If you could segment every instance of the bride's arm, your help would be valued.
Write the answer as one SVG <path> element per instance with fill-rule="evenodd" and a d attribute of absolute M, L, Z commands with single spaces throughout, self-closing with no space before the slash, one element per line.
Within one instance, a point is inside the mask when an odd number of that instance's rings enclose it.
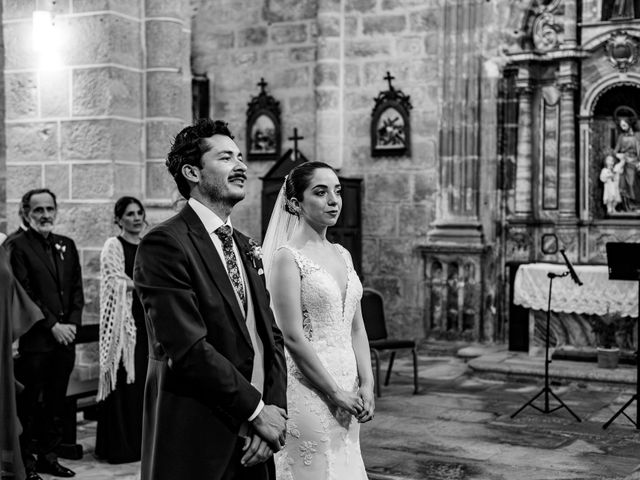
<path fill-rule="evenodd" d="M 374 383 L 368 339 L 364 324 L 360 303 L 358 303 L 357 308 L 352 325 L 352 343 L 356 359 L 360 384 L 360 389 L 359 394 L 363 400 L 364 404 L 364 409 L 358 416 L 359 422 L 365 422 L 372 419 L 375 407 L 374 394 Z"/>
<path fill-rule="evenodd" d="M 362 410 L 362 401 L 358 395 L 341 389 L 333 378 L 325 368 L 304 335 L 301 299 L 301 286 L 299 270 L 291 253 L 285 249 L 281 249 L 274 255 L 270 285 L 270 291 L 276 318 L 283 335 L 286 347 L 301 373 L 319 390 L 327 396 L 331 402 L 355 415 Z"/>

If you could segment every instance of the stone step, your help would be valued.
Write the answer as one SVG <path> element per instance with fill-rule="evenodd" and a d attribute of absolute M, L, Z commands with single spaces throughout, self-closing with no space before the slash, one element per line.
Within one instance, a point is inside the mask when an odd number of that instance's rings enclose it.
<path fill-rule="evenodd" d="M 637 374 L 637 369 L 635 365 L 621 365 L 613 369 L 598 368 L 597 363 L 565 360 L 552 360 L 549 365 L 549 377 L 553 383 L 569 383 L 573 382 L 599 387 L 624 390 L 635 389 Z M 514 352 L 504 350 L 487 353 L 469 360 L 468 365 L 474 374 L 483 378 L 503 380 L 529 380 L 533 378 L 544 379 L 544 357 L 531 356 L 526 353 Z"/>

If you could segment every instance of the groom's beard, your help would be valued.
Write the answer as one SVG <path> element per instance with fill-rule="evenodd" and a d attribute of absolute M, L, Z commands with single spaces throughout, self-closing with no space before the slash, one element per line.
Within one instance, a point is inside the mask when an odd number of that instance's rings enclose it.
<path fill-rule="evenodd" d="M 233 185 L 229 185 L 227 178 L 223 181 L 216 179 L 213 181 L 208 181 L 204 179 L 200 182 L 201 191 L 206 198 L 212 203 L 216 203 L 231 209 L 238 203 L 244 199 L 246 195 L 246 186 L 241 189 Z"/>

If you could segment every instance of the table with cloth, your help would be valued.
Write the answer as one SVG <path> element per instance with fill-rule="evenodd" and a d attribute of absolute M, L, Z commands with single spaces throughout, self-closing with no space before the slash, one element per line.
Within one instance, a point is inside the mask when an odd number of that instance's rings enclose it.
<path fill-rule="evenodd" d="M 570 346 L 577 347 L 596 346 L 592 326 L 595 317 L 606 317 L 606 321 L 619 321 L 625 317 L 628 324 L 638 316 L 638 281 L 629 281 L 609 280 L 608 267 L 604 265 L 574 265 L 575 270 L 583 285 L 579 286 L 568 276 L 553 279 L 551 306 L 552 313 L 551 328 L 551 347 Z M 530 316 L 529 338 L 539 347 L 544 344 L 544 327 L 548 305 L 549 283 L 548 273 L 562 274 L 568 270 L 565 264 L 533 263 L 521 265 L 517 271 L 514 283 L 514 304 L 527 308 L 534 314 Z M 637 337 L 629 330 L 628 335 L 630 344 Z M 530 352 L 533 343 L 530 339 Z"/>

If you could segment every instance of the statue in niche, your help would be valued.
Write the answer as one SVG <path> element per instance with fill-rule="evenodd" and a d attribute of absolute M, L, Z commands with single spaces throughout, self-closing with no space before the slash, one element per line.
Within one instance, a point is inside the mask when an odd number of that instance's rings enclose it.
<path fill-rule="evenodd" d="M 603 20 L 618 20 L 631 19 L 635 17 L 635 13 L 634 0 L 603 0 Z"/>
<path fill-rule="evenodd" d="M 620 176 L 624 169 L 625 160 L 620 160 L 616 164 L 616 158 L 612 155 L 606 155 L 605 162 L 600 174 L 600 180 L 603 184 L 603 203 L 606 207 L 608 216 L 614 214 L 618 205 L 622 202 L 619 185 L 620 181 Z"/>
<path fill-rule="evenodd" d="M 622 202 L 620 210 L 627 212 L 636 211 L 640 209 L 640 175 L 638 171 L 640 168 L 640 141 L 633 127 L 636 122 L 635 114 L 633 120 L 631 118 L 616 115 L 622 109 L 631 110 L 626 107 L 618 107 L 614 113 L 620 132 L 614 150 L 615 155 L 619 161 L 624 162 L 621 171 L 619 178 L 619 189 Z"/>

